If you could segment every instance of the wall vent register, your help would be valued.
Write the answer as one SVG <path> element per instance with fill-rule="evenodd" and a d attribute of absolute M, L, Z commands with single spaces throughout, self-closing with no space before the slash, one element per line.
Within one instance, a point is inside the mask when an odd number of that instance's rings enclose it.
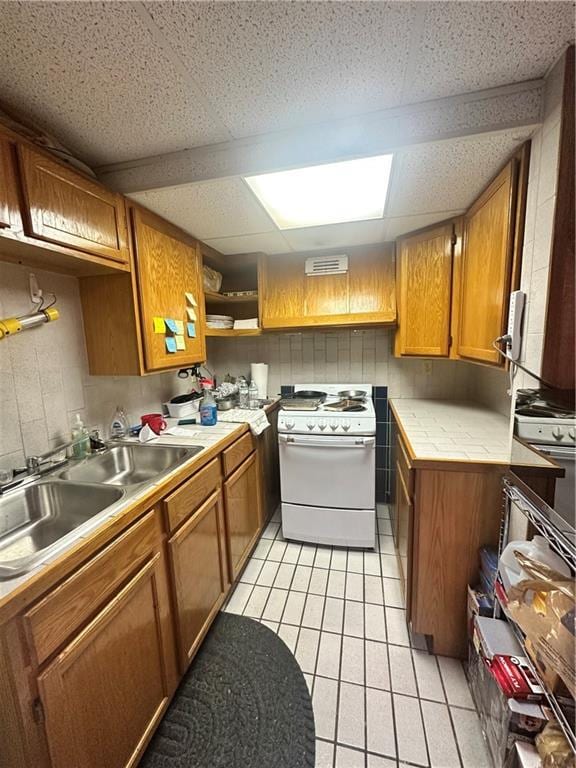
<path fill-rule="evenodd" d="M 305 272 L 306 276 L 343 274 L 348 272 L 348 255 L 331 255 L 329 256 L 315 256 L 307 258 L 305 262 Z"/>

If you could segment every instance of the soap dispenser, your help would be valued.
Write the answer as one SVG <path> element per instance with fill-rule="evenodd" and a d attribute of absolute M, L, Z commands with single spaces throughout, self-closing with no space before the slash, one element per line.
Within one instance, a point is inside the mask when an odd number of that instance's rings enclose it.
<path fill-rule="evenodd" d="M 83 422 L 79 413 L 77 413 L 74 420 L 71 432 L 71 438 L 74 443 L 72 447 L 72 454 L 75 459 L 84 459 L 90 452 L 90 446 L 89 433 Z"/>

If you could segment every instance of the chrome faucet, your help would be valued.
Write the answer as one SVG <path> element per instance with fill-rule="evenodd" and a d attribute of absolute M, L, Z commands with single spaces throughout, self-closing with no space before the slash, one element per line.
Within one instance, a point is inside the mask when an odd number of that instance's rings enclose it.
<path fill-rule="evenodd" d="M 65 464 L 69 460 L 65 457 L 57 461 L 48 461 L 54 456 L 67 450 L 84 441 L 87 437 L 83 436 L 81 438 L 61 444 L 40 455 L 26 457 L 24 467 L 19 467 L 12 470 L 12 478 L 6 482 L 0 484 L 0 494 L 37 480 L 43 475 Z"/>

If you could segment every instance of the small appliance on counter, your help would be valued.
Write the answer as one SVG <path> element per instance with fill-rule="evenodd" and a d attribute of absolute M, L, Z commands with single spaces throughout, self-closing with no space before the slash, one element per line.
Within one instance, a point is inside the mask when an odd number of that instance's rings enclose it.
<path fill-rule="evenodd" d="M 278 419 L 278 433 L 280 460 L 282 529 L 285 539 L 346 547 L 374 548 L 376 532 L 375 467 L 376 418 L 369 385 L 322 385 L 322 391 L 313 388 L 319 385 L 303 384 L 295 387 L 294 395 L 282 399 Z M 354 410 L 350 412 L 339 406 L 342 400 L 354 402 Z M 343 390 L 361 390 L 364 395 L 355 394 L 359 399 L 350 400 L 350 393 Z"/>

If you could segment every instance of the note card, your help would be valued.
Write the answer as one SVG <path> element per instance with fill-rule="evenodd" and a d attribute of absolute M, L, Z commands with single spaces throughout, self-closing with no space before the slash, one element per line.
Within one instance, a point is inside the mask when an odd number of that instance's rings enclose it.
<path fill-rule="evenodd" d="M 175 334 L 177 333 L 177 325 L 175 320 L 169 318 L 165 318 L 165 324 L 169 331 Z"/>
<path fill-rule="evenodd" d="M 186 350 L 185 339 L 183 335 L 176 335 L 174 338 L 176 345 L 176 349 L 179 350 Z"/>
<path fill-rule="evenodd" d="M 187 316 L 190 321 L 194 321 L 197 319 L 196 316 L 195 310 L 191 307 L 187 307 L 186 312 L 187 312 Z"/>
<path fill-rule="evenodd" d="M 197 303 L 194 296 L 192 292 L 186 292 L 185 294 L 186 300 L 191 307 L 196 307 Z"/>
<path fill-rule="evenodd" d="M 184 333 L 184 322 L 180 320 L 175 320 L 176 330 L 176 334 L 179 335 L 183 335 Z"/>
<path fill-rule="evenodd" d="M 164 318 L 158 317 L 153 317 L 153 328 L 155 334 L 163 334 L 165 331 L 165 323 Z"/>
<path fill-rule="evenodd" d="M 168 353 L 175 353 L 177 349 L 177 346 L 176 341 L 174 337 L 166 337 L 165 340 L 166 349 Z"/>
<path fill-rule="evenodd" d="M 188 322 L 187 325 L 187 333 L 189 338 L 195 338 L 196 336 L 196 332 L 195 323 L 193 322 Z"/>

